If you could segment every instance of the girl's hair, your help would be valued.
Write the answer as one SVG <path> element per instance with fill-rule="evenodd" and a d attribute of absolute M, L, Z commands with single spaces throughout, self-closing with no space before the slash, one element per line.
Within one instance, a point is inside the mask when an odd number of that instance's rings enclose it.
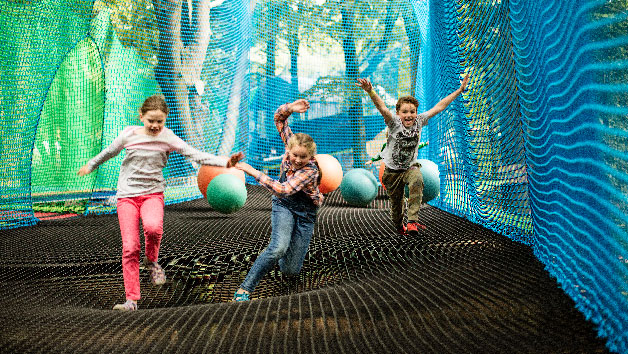
<path fill-rule="evenodd" d="M 305 147 L 311 156 L 316 156 L 316 144 L 311 136 L 307 134 L 303 133 L 294 133 L 289 139 L 287 145 L 289 150 L 296 145 Z M 322 172 L 316 160 L 314 162 L 318 169 L 319 175 L 317 179 L 317 183 L 320 183 L 322 176 Z"/>
<path fill-rule="evenodd" d="M 151 96 L 146 99 L 140 109 L 141 114 L 144 114 L 149 111 L 154 110 L 159 110 L 163 112 L 167 115 L 169 114 L 169 109 L 164 97 L 156 94 Z"/>
<path fill-rule="evenodd" d="M 404 103 L 409 103 L 413 105 L 418 109 L 419 103 L 417 99 L 412 96 L 404 96 L 399 98 L 397 103 L 396 106 L 396 111 L 400 111 L 399 110 Z"/>
<path fill-rule="evenodd" d="M 289 139 L 287 145 L 288 145 L 288 149 L 292 149 L 295 145 L 305 147 L 310 155 L 313 156 L 316 154 L 316 144 L 310 135 L 303 133 L 294 133 Z"/>

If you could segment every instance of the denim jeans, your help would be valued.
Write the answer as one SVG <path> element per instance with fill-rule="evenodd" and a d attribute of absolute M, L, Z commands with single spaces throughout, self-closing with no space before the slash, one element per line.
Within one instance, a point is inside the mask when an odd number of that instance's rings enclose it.
<path fill-rule="evenodd" d="M 305 203 L 295 198 L 280 198 L 273 196 L 271 219 L 272 230 L 270 243 L 257 258 L 240 287 L 250 292 L 254 291 L 264 275 L 274 268 L 278 261 L 282 273 L 288 275 L 295 275 L 300 272 L 314 229 L 316 218 L 317 207 L 310 203 Z"/>

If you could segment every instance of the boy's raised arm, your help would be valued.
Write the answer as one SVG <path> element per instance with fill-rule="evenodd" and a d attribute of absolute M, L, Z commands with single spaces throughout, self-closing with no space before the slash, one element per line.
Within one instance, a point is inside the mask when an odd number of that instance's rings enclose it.
<path fill-rule="evenodd" d="M 388 125 L 393 118 L 392 114 L 385 104 L 382 98 L 378 96 L 376 92 L 373 89 L 371 82 L 367 79 L 362 78 L 358 78 L 356 85 L 361 87 L 365 91 L 366 91 L 369 96 L 380 113 L 384 118 L 385 123 Z"/>
<path fill-rule="evenodd" d="M 467 74 L 464 79 L 463 79 L 459 88 L 440 101 L 432 108 L 426 112 L 428 119 L 433 117 L 447 108 L 449 104 L 450 104 L 465 90 L 469 80 L 469 75 Z"/>

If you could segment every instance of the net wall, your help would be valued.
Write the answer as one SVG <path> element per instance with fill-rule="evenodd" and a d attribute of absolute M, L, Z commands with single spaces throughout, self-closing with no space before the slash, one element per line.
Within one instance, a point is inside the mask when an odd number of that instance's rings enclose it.
<path fill-rule="evenodd" d="M 613 350 L 628 351 L 628 292 L 628 163 L 628 40 L 627 1 L 523 1 L 295 1 L 172 1 L 73 1 L 49 0 L 37 2 L 0 1 L 0 121 L 0 229 L 33 225 L 47 213 L 92 214 L 113 212 L 117 175 L 123 154 L 101 166 L 97 172 L 78 179 L 75 170 L 110 143 L 126 125 L 139 124 L 137 108 L 149 94 L 163 93 L 171 109 L 167 125 L 194 147 L 219 155 L 245 150 L 249 164 L 276 177 L 283 148 L 271 116 L 279 105 L 301 97 L 311 101 L 311 110 L 291 118 L 292 129 L 313 135 L 319 152 L 335 155 L 345 170 L 361 166 L 378 152 L 385 140 L 384 122 L 369 100 L 354 83 L 357 77 L 368 77 L 390 108 L 400 95 L 415 94 L 424 111 L 457 88 L 464 71 L 472 76 L 470 88 L 424 129 L 422 141 L 431 142 L 419 155 L 439 164 L 442 194 L 430 204 L 470 220 L 530 246 L 586 316 L 593 319 Z M 174 153 L 165 171 L 167 204 L 198 198 L 195 167 Z"/>
<path fill-rule="evenodd" d="M 564 290 L 576 300 L 578 308 L 600 325 L 600 334 L 609 338 L 609 348 L 621 352 L 628 352 L 628 216 L 628 163 L 628 85 L 628 38 L 627 3 L 618 1 L 552 1 L 544 5 L 524 1 L 511 4 L 511 19 L 521 113 L 524 121 L 531 209 L 535 232 L 533 246 L 535 253 L 562 284 Z"/>

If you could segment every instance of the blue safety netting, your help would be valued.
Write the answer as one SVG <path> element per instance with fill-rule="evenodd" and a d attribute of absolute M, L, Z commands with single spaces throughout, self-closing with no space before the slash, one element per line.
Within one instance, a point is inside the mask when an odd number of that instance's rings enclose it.
<path fill-rule="evenodd" d="M 345 170 L 361 166 L 378 152 L 386 137 L 383 121 L 366 95 L 354 84 L 357 77 L 368 77 L 391 109 L 400 95 L 414 94 L 425 111 L 456 89 L 465 72 L 471 75 L 470 88 L 424 129 L 422 140 L 430 143 L 419 155 L 438 163 L 441 183 L 440 197 L 430 203 L 530 246 L 588 318 L 593 320 L 613 351 L 628 352 L 628 77 L 628 0 L 566 0 L 350 1 L 306 0 L 265 1 L 217 0 L 154 1 L 142 0 L 45 0 L 37 2 L 0 1 L 0 229 L 33 225 L 48 214 L 89 214 L 113 212 L 118 170 L 123 154 L 101 166 L 97 172 L 79 179 L 75 171 L 108 144 L 129 124 L 140 124 L 136 113 L 141 102 L 152 93 L 164 94 L 172 111 L 166 124 L 195 148 L 221 155 L 244 150 L 250 164 L 276 178 L 283 147 L 273 124 L 272 114 L 279 105 L 302 97 L 312 102 L 309 112 L 292 117 L 292 129 L 313 135 L 320 153 L 335 155 Z M 201 197 L 196 184 L 197 167 L 174 153 L 166 169 L 168 204 Z M 369 168 L 377 175 L 378 165 Z"/>

